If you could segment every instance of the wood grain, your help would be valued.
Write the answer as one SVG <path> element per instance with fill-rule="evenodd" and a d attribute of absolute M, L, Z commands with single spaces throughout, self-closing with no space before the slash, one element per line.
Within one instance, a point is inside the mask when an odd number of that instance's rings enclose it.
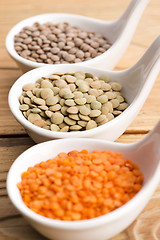
<path fill-rule="evenodd" d="M 76 0 L 76 4 L 74 0 L 63 0 L 59 1 L 55 0 L 38 1 L 26 0 L 1 0 L 0 9 L 0 98 L 0 240 L 45 240 L 45 238 L 36 232 L 16 210 L 8 198 L 6 188 L 6 181 L 9 168 L 15 159 L 24 151 L 35 144 L 27 135 L 24 129 L 15 119 L 10 112 L 7 99 L 9 90 L 14 82 L 21 74 L 21 72 L 16 64 L 8 54 L 5 48 L 5 39 L 8 32 L 15 24 L 22 20 L 31 16 L 44 13 L 55 12 L 71 13 L 78 14 L 108 21 L 118 18 L 123 12 L 129 3 L 129 0 L 118 0 L 114 1 L 106 0 Z M 119 62 L 115 70 L 122 70 L 128 68 L 137 62 L 160 32 L 160 0 L 151 0 L 145 10 L 130 44 L 124 55 Z M 159 186 L 146 207 L 133 224 L 124 231 L 110 240 L 156 240 L 160 239 L 160 186 Z M 126 131 L 116 142 L 127 143 L 134 142 L 144 137 L 147 132 L 150 131 L 159 119 L 160 115 L 159 93 L 160 85 L 160 73 L 146 101 L 138 115 Z"/>
<path fill-rule="evenodd" d="M 12 85 L 19 76 L 20 76 L 21 72 L 20 70 L 0 70 L 0 135 L 17 134 L 25 133 L 24 129 L 20 125 L 14 118 L 13 115 L 12 115 L 8 105 L 8 94 L 10 89 Z"/>

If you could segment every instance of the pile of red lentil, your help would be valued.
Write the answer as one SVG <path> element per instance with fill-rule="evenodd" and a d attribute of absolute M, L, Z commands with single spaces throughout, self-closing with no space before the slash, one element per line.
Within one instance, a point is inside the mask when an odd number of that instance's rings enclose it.
<path fill-rule="evenodd" d="M 68 221 L 90 219 L 106 214 L 120 207 L 134 197 L 137 192 L 141 189 L 143 181 L 143 176 L 137 164 L 132 162 L 131 160 L 125 160 L 121 153 L 106 151 L 94 151 L 89 154 L 87 150 L 77 151 L 75 150 L 68 153 L 59 153 L 54 159 L 50 159 L 45 162 L 41 162 L 33 167 L 29 167 L 27 171 L 22 174 L 22 181 L 18 185 L 24 203 L 32 210 L 38 214 L 52 219 L 56 219 Z"/>

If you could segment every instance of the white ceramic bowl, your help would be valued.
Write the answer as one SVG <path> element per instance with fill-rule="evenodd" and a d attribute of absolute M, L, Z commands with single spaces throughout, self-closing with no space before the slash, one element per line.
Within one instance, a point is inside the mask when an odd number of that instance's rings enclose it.
<path fill-rule="evenodd" d="M 8 194 L 13 204 L 34 228 L 42 234 L 50 239 L 59 240 L 107 240 L 120 232 L 130 225 L 133 222 L 143 209 L 158 185 L 160 178 L 160 153 L 159 149 L 160 139 L 160 122 L 154 130 L 143 139 L 137 143 L 129 144 L 116 143 L 93 139 L 65 139 L 50 141 L 36 145 L 27 150 L 18 157 L 14 162 L 9 171 L 7 181 L 7 186 Z M 102 216 L 90 220 L 74 221 L 64 221 L 54 220 L 38 215 L 27 207 L 23 202 L 19 191 L 17 185 L 21 180 L 21 174 L 28 169 L 28 167 L 33 166 L 38 163 L 55 157 L 59 152 L 68 152 L 72 150 L 81 150 L 86 149 L 90 152 L 94 150 L 98 150 L 102 151 L 107 150 L 123 153 L 124 157 L 130 159 L 138 164 L 144 176 L 144 183 L 142 189 L 127 203 L 118 209 Z"/>
<path fill-rule="evenodd" d="M 158 37 L 140 60 L 135 65 L 128 69 L 123 71 L 106 71 L 94 68 L 88 67 L 72 64 L 67 64 L 47 66 L 35 69 L 28 72 L 21 76 L 14 84 L 11 89 L 9 93 L 9 106 L 14 116 L 22 125 L 26 130 L 32 139 L 37 143 L 58 138 L 71 138 L 84 137 L 99 138 L 108 140 L 113 141 L 119 137 L 127 128 L 133 120 L 139 111 L 148 95 L 159 72 L 160 64 L 160 37 Z M 34 125 L 27 120 L 19 109 L 19 97 L 22 92 L 22 88 L 25 84 L 30 82 L 34 82 L 38 79 L 44 76 L 48 76 L 56 72 L 60 72 L 64 73 L 69 72 L 75 72 L 77 71 L 90 72 L 95 76 L 99 76 L 105 74 L 110 76 L 111 81 L 116 81 L 121 83 L 123 87 L 122 93 L 127 99 L 129 106 L 122 114 L 118 116 L 114 119 L 107 123 L 93 129 L 83 131 L 75 132 L 55 132 L 40 128 Z"/>
<path fill-rule="evenodd" d="M 78 26 L 82 29 L 104 34 L 113 46 L 110 49 L 101 55 L 90 60 L 86 61 L 82 63 L 77 63 L 84 65 L 86 62 L 88 66 L 95 66 L 101 68 L 112 69 L 120 59 L 127 47 L 133 35 L 140 18 L 142 14 L 144 9 L 149 1 L 150 0 L 132 0 L 130 4 L 122 16 L 118 19 L 114 21 L 108 22 L 104 21 L 77 15 L 57 13 L 45 14 L 34 16 L 24 20 L 15 25 L 9 32 L 6 38 L 6 48 L 11 57 L 13 58 L 22 70 L 24 72 L 28 71 L 34 68 L 40 67 L 48 64 L 41 63 L 37 63 L 26 59 L 18 55 L 14 48 L 14 36 L 21 31 L 22 28 L 26 26 L 32 26 L 36 22 L 42 23 L 51 22 L 55 24 L 61 22 L 67 22 L 74 26 Z"/>

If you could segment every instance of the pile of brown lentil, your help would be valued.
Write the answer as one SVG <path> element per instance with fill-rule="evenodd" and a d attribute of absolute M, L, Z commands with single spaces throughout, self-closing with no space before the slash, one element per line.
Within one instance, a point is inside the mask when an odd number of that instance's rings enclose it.
<path fill-rule="evenodd" d="M 87 31 L 75 26 L 72 26 L 68 23 L 63 22 L 56 24 L 48 23 L 42 24 L 38 23 L 34 23 L 33 26 L 27 26 L 22 29 L 14 38 L 15 43 L 14 44 L 15 49 L 20 56 L 24 58 L 35 62 L 42 63 L 52 64 L 69 63 L 76 63 L 88 60 L 100 55 L 110 48 L 111 45 L 106 38 L 106 37 L 101 34 Z"/>
<path fill-rule="evenodd" d="M 89 73 L 79 72 L 75 72 L 73 73 L 56 73 L 47 77 L 43 77 L 37 80 L 36 83 L 30 83 L 24 86 L 22 94 L 19 99 L 20 101 L 20 105 L 19 109 L 22 111 L 24 116 L 32 123 L 40 127 L 53 131 L 67 132 L 70 131 L 81 131 L 91 129 L 101 125 L 113 119 L 129 106 L 120 92 L 122 87 L 120 83 L 116 82 L 110 82 L 109 78 L 106 74 L 98 78 Z"/>
<path fill-rule="evenodd" d="M 120 207 L 134 197 L 137 192 L 141 189 L 143 181 L 143 176 L 137 164 L 134 163 L 130 160 L 125 160 L 121 153 L 106 151 L 94 151 L 89 154 L 87 150 L 77 151 L 75 150 L 68 153 L 61 153 L 53 159 L 40 163 L 28 168 L 28 170 L 21 175 L 22 180 L 18 185 L 24 203 L 33 211 L 43 216 L 50 218 L 68 221 L 89 219 L 97 217 L 112 211 Z"/>

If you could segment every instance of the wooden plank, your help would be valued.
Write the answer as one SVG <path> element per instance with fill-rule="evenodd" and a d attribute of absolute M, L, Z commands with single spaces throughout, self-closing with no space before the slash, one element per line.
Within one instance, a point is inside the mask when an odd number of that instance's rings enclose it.
<path fill-rule="evenodd" d="M 4 135 L 13 134 L 25 134 L 25 131 L 21 125 L 16 121 L 12 115 L 8 106 L 7 99 L 9 90 L 12 85 L 16 79 L 20 76 L 21 72 L 18 70 L 0 70 L 0 136 Z M 128 133 L 136 133 L 147 132 L 153 128 L 153 127 L 159 119 L 160 113 L 159 97 L 160 81 L 160 73 L 150 93 L 148 98 L 143 106 L 141 110 L 135 119 L 125 132 Z"/>
<path fill-rule="evenodd" d="M 35 144 L 29 137 L 12 137 L 8 138 L 0 138 L 0 165 L 1 163 L 0 171 L 3 172 L 7 172 L 9 168 L 12 163 L 18 156 L 20 154 L 27 149 Z M 146 135 L 144 134 L 134 134 L 136 135 L 130 134 L 125 134 L 121 136 L 116 142 L 126 143 L 130 143 L 135 142 L 139 140 Z M 1 182 L 1 178 L 0 180 Z M 3 165 L 5 166 L 2 166 Z"/>
<path fill-rule="evenodd" d="M 11 112 L 8 105 L 8 94 L 10 89 L 12 85 L 15 81 L 21 74 L 21 71 L 19 70 L 0 70 L 0 135 L 17 134 L 25 133 L 24 129 L 21 126 L 15 119 L 11 113 Z"/>
<path fill-rule="evenodd" d="M 14 1 L 14 5 L 10 0 L 1 0 L 0 17 L 0 30 L 1 36 L 0 47 L 1 51 L 0 58 L 0 68 L 17 68 L 17 66 L 7 53 L 5 49 L 5 38 L 9 30 L 17 23 L 22 20 L 31 16 L 43 13 L 52 12 L 60 12 L 78 14 L 95 18 L 105 20 L 113 20 L 119 17 L 123 12 L 129 3 L 129 0 L 118 0 L 114 1 L 106 0 L 98 0 L 98 5 L 96 0 L 92 1 L 92 6 L 90 6 L 90 1 L 78 0 L 77 4 L 74 3 L 74 0 L 68 0 L 66 5 L 66 0 L 62 0 L 57 4 L 57 0 L 48 0 L 47 4 L 43 4 L 44 0 L 39 0 L 37 5 L 37 1 L 27 0 L 29 1 L 23 0 L 24 1 L 18 0 Z M 159 7 L 159 0 L 152 0 L 144 11 L 143 15 L 140 21 L 131 43 L 137 44 L 144 47 L 148 47 L 154 39 L 160 32 L 160 26 L 158 23 L 160 22 Z M 78 8 L 76 7 L 78 3 Z M 127 52 L 130 50 L 128 48 Z"/>
<path fill-rule="evenodd" d="M 3 188 L 0 187 L 0 240 L 29 240 L 45 240 L 45 238 L 39 234 L 31 227 L 28 224 L 21 216 L 18 212 L 14 207 L 8 198 L 7 193 L 5 187 L 5 181 L 1 182 L 3 185 Z M 157 239 L 159 239 L 159 232 L 158 232 L 160 213 L 160 204 L 159 200 L 160 194 L 160 184 L 159 186 L 146 207 L 133 224 L 124 231 L 111 239 L 112 240 L 136 240 L 143 239 L 147 240 L 156 239 L 152 236 L 157 236 Z M 4 139 L 0 139 L 0 146 L 2 146 L 0 151 L 0 177 L 3 172 L 7 173 L 11 165 L 15 158 L 25 150 L 34 144 L 29 138 L 11 138 L 7 139 L 3 138 Z M 122 142 L 134 142 L 145 136 L 140 134 L 134 135 L 125 134 L 117 141 Z M 4 179 L 6 180 L 7 175 Z"/>
<path fill-rule="evenodd" d="M 29 137 L 19 137 L 15 138 L 12 137 L 8 138 L 0 138 L 0 172 L 4 175 L 0 175 L 0 182 L 4 182 L 6 177 L 6 174 L 12 163 L 21 153 L 27 149 L 35 144 Z M 126 143 L 130 143 L 135 142 L 141 139 L 144 135 L 145 134 L 137 134 L 133 135 L 129 134 L 123 134 L 117 141 L 117 142 Z"/>

